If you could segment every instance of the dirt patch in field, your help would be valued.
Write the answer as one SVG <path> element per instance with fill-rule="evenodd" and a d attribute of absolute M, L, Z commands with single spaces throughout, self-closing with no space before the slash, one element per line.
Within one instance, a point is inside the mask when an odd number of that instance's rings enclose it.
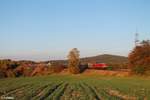
<path fill-rule="evenodd" d="M 86 69 L 85 71 L 79 74 L 76 75 L 102 75 L 106 76 L 104 75 L 109 76 L 113 76 L 126 77 L 131 76 L 130 71 L 114 71 L 104 70 L 90 69 Z M 71 73 L 67 70 L 69 69 L 65 69 L 61 72 L 59 74 L 64 75 L 70 75 Z M 59 73 L 53 73 L 53 74 L 57 74 Z"/>
<path fill-rule="evenodd" d="M 86 69 L 84 73 L 83 71 L 83 74 L 88 75 L 97 74 L 102 75 L 115 76 L 125 77 L 130 75 L 130 72 L 128 71 L 114 71 L 102 70 L 88 69 L 87 70 Z"/>
<path fill-rule="evenodd" d="M 137 98 L 133 96 L 129 96 L 120 92 L 116 90 L 109 89 L 108 91 L 107 89 L 108 94 L 112 96 L 116 96 L 122 99 L 127 100 L 137 100 Z"/>

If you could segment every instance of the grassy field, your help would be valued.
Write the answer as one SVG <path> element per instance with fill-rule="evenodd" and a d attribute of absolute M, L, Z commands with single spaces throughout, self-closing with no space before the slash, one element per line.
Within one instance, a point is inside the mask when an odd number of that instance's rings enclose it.
<path fill-rule="evenodd" d="M 134 77 L 113 77 L 109 76 L 91 75 L 49 75 L 51 76 L 34 77 L 26 78 L 28 77 L 14 78 L 0 79 L 0 94 L 1 98 L 4 97 L 13 97 L 17 100 L 68 100 L 150 100 L 150 78 Z"/>

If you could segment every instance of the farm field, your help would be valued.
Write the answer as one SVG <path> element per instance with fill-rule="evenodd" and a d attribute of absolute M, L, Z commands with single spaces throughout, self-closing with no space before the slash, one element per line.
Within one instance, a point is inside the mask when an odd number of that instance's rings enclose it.
<path fill-rule="evenodd" d="M 37 77 L 26 77 L 14 78 L 0 79 L 0 94 L 1 98 L 4 97 L 13 97 L 17 100 L 150 100 L 150 78 L 145 78 L 134 76 L 136 77 L 115 77 L 111 76 L 91 75 L 62 75 L 58 74 L 58 75 L 43 76 Z"/>

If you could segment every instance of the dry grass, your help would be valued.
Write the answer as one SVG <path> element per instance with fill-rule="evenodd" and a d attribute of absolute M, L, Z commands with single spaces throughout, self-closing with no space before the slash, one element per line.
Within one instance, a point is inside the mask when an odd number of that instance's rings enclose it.
<path fill-rule="evenodd" d="M 82 73 L 86 75 L 91 75 L 95 74 L 100 75 L 104 75 L 108 76 L 106 75 L 111 76 L 115 76 L 126 77 L 130 75 L 130 72 L 125 71 L 127 72 L 123 71 L 114 71 L 102 70 L 88 69 L 84 71 L 86 72 Z"/>

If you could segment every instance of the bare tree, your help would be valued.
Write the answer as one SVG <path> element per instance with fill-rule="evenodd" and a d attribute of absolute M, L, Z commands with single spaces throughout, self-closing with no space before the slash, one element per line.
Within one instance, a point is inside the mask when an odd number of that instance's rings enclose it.
<path fill-rule="evenodd" d="M 80 61 L 79 55 L 80 57 L 79 52 L 77 48 L 73 48 L 69 53 L 68 58 L 68 66 L 70 73 L 76 74 L 80 73 L 79 65 Z"/>

